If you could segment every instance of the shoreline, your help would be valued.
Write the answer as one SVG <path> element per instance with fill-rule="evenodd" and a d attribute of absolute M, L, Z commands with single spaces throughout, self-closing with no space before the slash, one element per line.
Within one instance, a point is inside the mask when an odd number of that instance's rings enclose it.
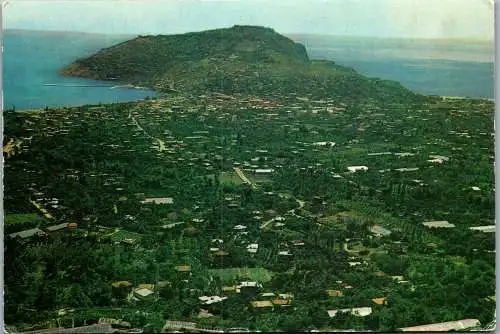
<path fill-rule="evenodd" d="M 448 96 L 442 95 L 444 96 L 438 95 L 436 96 L 438 96 L 445 100 L 447 99 L 454 100 L 487 100 L 493 102 L 495 101 L 495 98 L 476 97 L 472 97 L 464 96 L 466 97 L 456 96 Z M 433 95 L 428 95 L 431 96 Z"/>
<path fill-rule="evenodd" d="M 161 95 L 148 100 L 144 99 L 146 98 L 129 101 L 120 102 L 104 103 L 91 103 L 87 104 L 77 105 L 56 106 L 48 107 L 50 109 L 65 109 L 76 108 L 81 107 L 85 105 L 93 106 L 102 105 L 107 105 L 119 103 L 136 103 L 142 101 L 153 101 L 156 99 L 161 98 Z M 428 97 L 440 98 L 444 100 L 483 100 L 495 103 L 495 98 L 471 97 L 452 96 L 442 95 L 425 95 Z M 40 108 L 36 108 L 20 109 L 13 112 L 32 113 L 37 113 L 46 112 L 45 107 L 41 107 Z M 123 88 L 136 89 L 131 87 L 131 85 L 127 87 L 121 86 L 116 86 L 116 88 Z M 5 112 L 7 109 L 3 108 L 1 112 Z M 137 89 L 151 89 L 142 87 Z"/>

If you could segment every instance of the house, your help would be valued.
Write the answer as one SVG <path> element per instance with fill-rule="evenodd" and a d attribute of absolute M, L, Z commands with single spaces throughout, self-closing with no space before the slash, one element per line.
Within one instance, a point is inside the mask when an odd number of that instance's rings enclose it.
<path fill-rule="evenodd" d="M 403 152 L 399 153 L 395 153 L 396 156 L 401 157 L 413 156 L 415 155 L 414 153 L 406 152 Z"/>
<path fill-rule="evenodd" d="M 220 257 L 224 257 L 228 255 L 229 255 L 229 253 L 225 251 L 221 250 L 217 250 L 219 251 L 215 251 L 213 254 L 213 256 Z"/>
<path fill-rule="evenodd" d="M 283 250 L 285 251 L 280 251 L 279 250 L 278 255 L 283 256 L 291 256 L 294 254 L 290 253 L 290 251 L 288 250 Z"/>
<path fill-rule="evenodd" d="M 49 233 L 59 231 L 67 228 L 68 226 L 68 224 L 66 223 L 61 223 L 63 224 L 53 225 L 45 228 L 45 231 Z"/>
<path fill-rule="evenodd" d="M 252 281 L 245 281 L 247 282 L 242 282 L 238 285 L 236 287 L 236 292 L 239 293 L 249 293 L 255 295 L 262 286 L 260 283 Z"/>
<path fill-rule="evenodd" d="M 247 252 L 252 253 L 256 253 L 258 249 L 259 245 L 254 243 L 253 244 L 249 244 L 247 247 Z"/>
<path fill-rule="evenodd" d="M 348 170 L 353 173 L 359 171 L 367 171 L 368 169 L 368 167 L 366 166 L 350 166 L 346 168 L 348 169 Z"/>
<path fill-rule="evenodd" d="M 177 330 L 182 329 L 190 329 L 192 330 L 196 328 L 197 324 L 192 322 L 174 321 L 170 320 L 166 320 L 165 324 L 163 327 L 162 332 L 166 332 L 169 329 L 173 329 Z"/>
<path fill-rule="evenodd" d="M 407 168 L 398 168 L 394 170 L 401 172 L 405 172 L 416 171 L 420 169 L 417 167 L 409 167 L 411 168 L 405 167 Z"/>
<path fill-rule="evenodd" d="M 387 298 L 385 297 L 381 297 L 377 298 L 373 298 L 372 300 L 375 304 L 380 305 L 387 305 Z"/>
<path fill-rule="evenodd" d="M 289 293 L 281 293 L 277 295 L 280 297 L 278 298 L 285 299 L 293 299 L 294 295 L 293 297 L 293 294 Z"/>
<path fill-rule="evenodd" d="M 237 225 L 233 227 L 234 230 L 241 231 L 246 229 L 247 227 L 248 226 L 241 225 Z"/>
<path fill-rule="evenodd" d="M 258 282 L 252 281 L 245 281 L 243 282 L 242 282 L 236 287 L 240 289 L 243 288 L 258 288 L 263 287 Z"/>
<path fill-rule="evenodd" d="M 315 146 L 332 147 L 336 145 L 336 143 L 334 142 L 328 141 L 324 141 L 322 142 L 315 142 L 311 145 Z"/>
<path fill-rule="evenodd" d="M 488 225 L 484 226 L 479 226 L 469 227 L 470 230 L 481 231 L 479 232 L 488 233 L 495 233 L 496 229 L 496 225 Z"/>
<path fill-rule="evenodd" d="M 134 289 L 133 293 L 133 297 L 135 297 L 135 299 L 141 300 L 145 300 L 149 299 L 153 297 L 154 291 L 151 289 L 143 287 L 138 287 L 140 288 Z"/>
<path fill-rule="evenodd" d="M 364 317 L 369 315 L 373 312 L 372 311 L 371 307 L 360 307 L 356 308 L 351 308 L 332 310 L 327 310 L 329 317 L 334 317 L 336 316 L 338 312 L 345 313 L 350 313 L 355 316 Z"/>
<path fill-rule="evenodd" d="M 436 332 L 457 331 L 461 331 L 481 326 L 479 319 L 462 319 L 464 320 L 453 321 L 440 323 L 423 325 L 403 328 L 399 328 L 398 331 L 409 332 L 416 332 L 414 331 L 423 332 Z"/>
<path fill-rule="evenodd" d="M 268 174 L 274 172 L 274 169 L 268 168 L 256 168 L 255 170 L 254 168 L 254 173 L 259 174 Z"/>
<path fill-rule="evenodd" d="M 391 234 L 391 231 L 379 225 L 374 225 L 370 228 L 370 232 L 371 232 L 377 236 L 387 236 Z"/>
<path fill-rule="evenodd" d="M 393 153 L 389 152 L 377 152 L 375 153 L 369 153 L 366 155 L 371 156 L 377 156 L 386 155 L 390 155 Z"/>
<path fill-rule="evenodd" d="M 180 265 L 175 267 L 175 270 L 179 272 L 188 273 L 191 271 L 191 267 L 188 265 Z"/>
<path fill-rule="evenodd" d="M 197 318 L 207 318 L 214 317 L 214 314 L 210 313 L 209 311 L 204 309 L 200 309 L 200 311 L 198 315 L 197 314 Z"/>
<path fill-rule="evenodd" d="M 283 299 L 279 298 L 271 301 L 274 306 L 287 307 L 291 306 L 292 302 L 292 300 L 290 299 Z"/>
<path fill-rule="evenodd" d="M 47 234 L 39 228 L 34 228 L 32 229 L 25 230 L 18 232 L 9 234 L 8 236 L 12 238 L 14 238 L 18 237 L 22 239 L 25 239 L 30 238 L 34 236 L 43 236 Z"/>
<path fill-rule="evenodd" d="M 173 204 L 173 198 L 169 197 L 165 198 L 148 198 L 140 202 L 143 204 L 152 204 L 150 203 L 157 204 Z"/>
<path fill-rule="evenodd" d="M 200 296 L 202 297 L 198 297 L 198 298 L 203 305 L 210 305 L 221 302 L 227 299 L 229 297 L 211 296 Z"/>
<path fill-rule="evenodd" d="M 111 327 L 117 328 L 115 327 L 122 328 L 131 328 L 131 324 L 129 322 L 123 321 L 122 320 L 122 319 L 106 318 L 101 318 L 98 320 L 98 324 L 109 324 L 113 326 Z"/>
<path fill-rule="evenodd" d="M 171 229 L 178 225 L 181 225 L 187 223 L 185 222 L 178 222 L 176 223 L 166 224 L 162 226 L 162 228 L 169 229 Z"/>
<path fill-rule="evenodd" d="M 222 288 L 222 292 L 229 293 L 234 293 L 239 292 L 239 288 L 238 290 L 237 286 L 223 286 Z"/>
<path fill-rule="evenodd" d="M 343 296 L 343 295 L 342 291 L 338 290 L 326 290 L 326 291 L 328 295 L 328 296 L 333 297 L 339 297 Z"/>
<path fill-rule="evenodd" d="M 449 160 L 449 158 L 447 157 L 436 155 L 430 155 L 430 158 L 433 158 L 427 161 L 429 162 L 436 163 L 442 163 Z"/>
<path fill-rule="evenodd" d="M 253 301 L 251 302 L 251 306 L 256 309 L 267 309 L 271 308 L 271 310 L 274 306 L 272 302 L 268 300 L 260 300 L 258 301 Z"/>
<path fill-rule="evenodd" d="M 112 327 L 112 324 L 95 324 L 87 326 L 76 327 L 70 328 L 58 328 L 55 331 L 53 328 L 40 330 L 31 331 L 23 332 L 25 334 L 42 334 L 65 333 L 69 334 L 76 333 L 116 333 L 117 329 Z"/>
<path fill-rule="evenodd" d="M 422 224 L 427 227 L 432 228 L 451 228 L 455 227 L 455 225 L 450 223 L 447 221 L 430 221 L 426 222 L 423 222 Z"/>
<path fill-rule="evenodd" d="M 271 292 L 264 292 L 266 293 L 261 293 L 259 296 L 262 298 L 272 298 L 276 297 L 275 293 Z"/>

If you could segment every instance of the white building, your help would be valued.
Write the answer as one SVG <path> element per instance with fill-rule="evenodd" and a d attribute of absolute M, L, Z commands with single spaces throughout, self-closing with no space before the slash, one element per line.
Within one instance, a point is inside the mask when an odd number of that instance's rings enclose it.
<path fill-rule="evenodd" d="M 320 142 L 315 142 L 311 145 L 315 146 L 319 146 L 332 147 L 336 145 L 336 143 L 335 142 L 327 141 L 324 141 Z"/>
<path fill-rule="evenodd" d="M 336 316 L 338 312 L 345 313 L 351 313 L 351 314 L 356 316 L 363 317 L 370 315 L 372 312 L 372 308 L 370 307 L 360 307 L 356 308 L 351 308 L 332 310 L 327 310 L 329 317 L 334 317 Z"/>
<path fill-rule="evenodd" d="M 398 329 L 399 331 L 408 332 L 447 332 L 452 330 L 457 331 L 467 330 L 471 328 L 480 326 L 480 321 L 476 319 L 462 319 L 464 320 L 453 321 L 440 323 L 423 325 L 403 328 Z"/>
<path fill-rule="evenodd" d="M 368 167 L 366 166 L 350 166 L 346 168 L 349 170 L 349 171 L 355 173 L 353 172 L 362 171 L 367 171 L 368 169 Z"/>
<path fill-rule="evenodd" d="M 202 304 L 206 305 L 210 305 L 216 303 L 218 303 L 222 301 L 227 299 L 229 297 L 211 296 L 202 296 L 198 298 Z"/>
<path fill-rule="evenodd" d="M 496 225 L 488 225 L 484 226 L 476 226 L 468 228 L 471 230 L 474 230 L 486 233 L 495 233 L 496 229 Z"/>
<path fill-rule="evenodd" d="M 141 202 L 141 203 L 146 204 L 152 204 L 150 203 L 157 204 L 173 204 L 173 198 L 169 197 L 165 198 L 148 198 L 142 201 Z"/>
<path fill-rule="evenodd" d="M 253 244 L 249 244 L 247 247 L 247 252 L 252 253 L 256 253 L 258 249 L 259 245 L 254 243 Z"/>
<path fill-rule="evenodd" d="M 430 221 L 426 222 L 423 222 L 422 224 L 427 227 L 434 228 L 451 228 L 455 227 L 455 225 L 450 223 L 447 221 Z"/>

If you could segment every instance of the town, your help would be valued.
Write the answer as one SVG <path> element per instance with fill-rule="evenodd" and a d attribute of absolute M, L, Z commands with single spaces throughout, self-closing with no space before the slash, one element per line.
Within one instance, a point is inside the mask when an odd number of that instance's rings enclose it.
<path fill-rule="evenodd" d="M 495 298 L 494 154 L 493 101 L 419 96 L 410 105 L 389 98 L 352 101 L 314 95 L 276 92 L 273 96 L 213 93 L 196 95 L 178 93 L 131 103 L 74 107 L 25 112 L 5 111 L 4 155 L 5 159 L 5 320 L 9 327 L 32 333 L 46 333 L 51 328 L 66 328 L 69 334 L 83 326 L 94 332 L 138 333 L 143 332 L 346 331 L 412 331 L 425 324 L 425 331 L 483 328 L 494 320 Z"/>

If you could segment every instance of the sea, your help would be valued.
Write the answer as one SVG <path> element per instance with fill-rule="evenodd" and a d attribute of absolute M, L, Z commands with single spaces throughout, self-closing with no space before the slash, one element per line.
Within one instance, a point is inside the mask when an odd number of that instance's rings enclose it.
<path fill-rule="evenodd" d="M 16 30 L 5 30 L 2 37 L 3 47 L 3 104 L 5 109 L 23 110 L 50 107 L 74 106 L 90 104 L 125 102 L 156 96 L 155 92 L 149 89 L 113 88 L 119 84 L 115 82 L 107 82 L 60 76 L 58 70 L 79 58 L 86 57 L 104 48 L 127 40 L 136 36 L 116 35 L 105 35 L 65 32 L 30 31 Z"/>
<path fill-rule="evenodd" d="M 494 62 L 495 50 L 493 41 L 488 41 L 465 39 L 410 39 L 309 35 L 288 35 L 292 40 L 304 44 L 311 59 L 323 59 L 332 60 L 337 64 L 353 68 L 363 75 L 399 81 L 402 85 L 415 92 L 428 95 L 434 95 L 494 99 Z"/>
<path fill-rule="evenodd" d="M 330 59 L 338 64 L 350 67 L 367 76 L 399 81 L 406 87 L 416 92 L 424 94 L 462 97 L 493 98 L 494 94 L 493 66 L 494 46 L 492 42 L 453 40 L 413 40 L 312 35 L 289 35 L 290 38 L 305 45 L 311 59 Z M 116 82 L 106 82 L 61 76 L 58 72 L 61 68 L 77 59 L 88 56 L 102 49 L 135 37 L 127 35 L 104 35 L 68 32 L 29 31 L 21 30 L 5 30 L 2 35 L 3 51 L 3 86 L 4 108 L 20 110 L 39 108 L 133 101 L 155 96 L 155 92 L 147 89 L 115 88 Z"/>

